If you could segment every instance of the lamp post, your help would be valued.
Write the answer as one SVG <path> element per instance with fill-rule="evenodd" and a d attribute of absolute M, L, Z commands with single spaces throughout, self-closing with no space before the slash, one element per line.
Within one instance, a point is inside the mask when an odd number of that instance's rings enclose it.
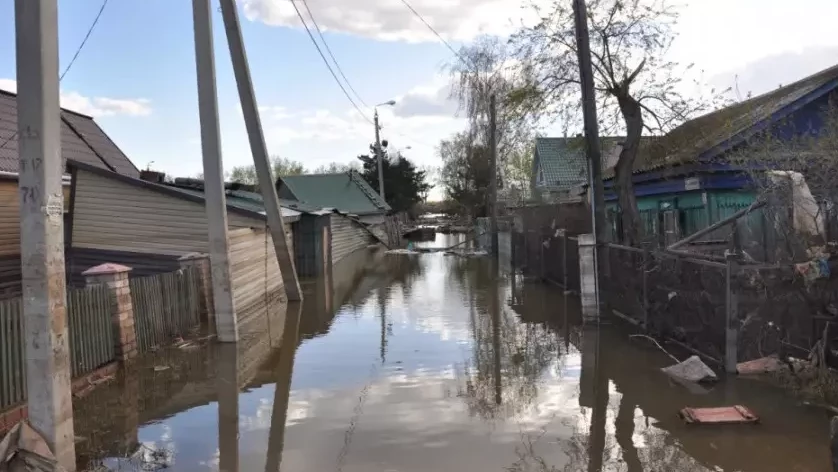
<path fill-rule="evenodd" d="M 374 110 L 375 144 L 375 149 L 378 167 L 379 187 L 379 191 L 381 199 L 386 202 L 384 189 L 383 168 L 383 153 L 381 148 L 379 119 L 377 109 L 378 106 L 385 106 L 383 105 L 394 106 L 396 103 L 394 99 L 377 105 Z"/>

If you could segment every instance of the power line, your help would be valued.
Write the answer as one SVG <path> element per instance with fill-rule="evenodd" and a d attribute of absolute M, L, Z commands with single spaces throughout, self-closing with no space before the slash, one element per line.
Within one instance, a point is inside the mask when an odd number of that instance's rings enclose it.
<path fill-rule="evenodd" d="M 371 124 L 375 125 L 352 98 L 344 86 L 342 82 L 338 79 L 337 75 L 326 58 L 323 52 L 305 21 L 297 5 L 295 0 L 292 0 L 291 3 L 295 10 L 310 39 L 317 50 L 327 68 L 336 82 L 339 86 L 346 97 L 357 111 L 361 114 L 363 118 Z"/>
<path fill-rule="evenodd" d="M 451 46 L 451 45 L 430 23 L 407 2 L 407 0 L 400 0 L 415 16 L 420 19 L 425 26 L 438 37 L 450 51 L 463 62 L 467 65 L 470 65 L 460 53 Z"/>
<path fill-rule="evenodd" d="M 72 67 L 80 54 L 98 23 L 106 6 L 107 6 L 109 0 L 104 0 L 97 14 L 84 37 L 64 71 L 63 71 L 59 77 L 59 83 L 60 83 Z M 13 139 L 17 137 L 18 132 L 16 131 L 0 145 L 0 149 L 2 149 Z"/>
<path fill-rule="evenodd" d="M 371 108 L 363 99 L 354 88 L 342 70 L 337 60 L 331 50 L 325 38 L 319 25 L 314 17 L 312 12 L 309 7 L 307 0 L 301 0 L 306 9 L 312 22 L 315 27 L 322 42 L 326 50 L 344 81 L 349 88 L 364 107 Z"/>

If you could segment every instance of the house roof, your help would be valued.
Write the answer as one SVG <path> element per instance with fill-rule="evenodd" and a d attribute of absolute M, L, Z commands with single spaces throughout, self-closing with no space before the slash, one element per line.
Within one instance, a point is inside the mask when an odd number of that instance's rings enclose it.
<path fill-rule="evenodd" d="M 634 172 L 650 170 L 670 165 L 687 163 L 700 159 L 709 159 L 751 137 L 763 128 L 759 125 L 782 119 L 806 104 L 835 90 L 838 86 L 838 65 L 772 91 L 688 121 L 657 140 L 656 145 L 650 147 L 645 155 L 639 156 Z"/>
<path fill-rule="evenodd" d="M 385 213 L 391 210 L 390 206 L 382 200 L 376 191 L 355 170 L 344 173 L 328 174 L 315 174 L 280 177 L 277 182 L 278 186 L 284 185 L 293 197 L 299 202 L 321 208 L 333 208 L 343 213 L 362 215 Z"/>
<path fill-rule="evenodd" d="M 69 166 L 105 177 L 117 180 L 123 183 L 161 193 L 172 197 L 204 204 L 205 198 L 202 189 L 185 188 L 151 182 L 135 178 L 84 163 L 70 161 Z M 265 212 L 261 200 L 257 202 L 241 195 L 231 195 L 227 194 L 226 202 L 228 211 L 261 220 L 266 220 Z M 280 202 L 283 218 L 288 218 L 292 221 L 296 221 L 302 212 L 296 204 L 298 202 Z M 286 204 L 294 204 L 292 206 Z"/>
<path fill-rule="evenodd" d="M 587 165 L 586 147 L 584 137 L 536 137 L 535 156 L 533 167 L 533 173 L 538 172 L 539 164 L 544 174 L 544 179 L 548 187 L 568 188 L 587 181 Z M 602 137 L 601 142 L 603 161 L 625 139 L 622 137 Z"/>
<path fill-rule="evenodd" d="M 117 172 L 135 178 L 139 177 L 139 171 L 128 158 L 90 117 L 65 109 L 61 109 L 61 151 L 63 159 Z M 0 147 L 0 171 L 9 172 L 18 172 L 19 162 L 19 150 L 17 136 L 17 105 L 16 94 L 0 89 Z"/>

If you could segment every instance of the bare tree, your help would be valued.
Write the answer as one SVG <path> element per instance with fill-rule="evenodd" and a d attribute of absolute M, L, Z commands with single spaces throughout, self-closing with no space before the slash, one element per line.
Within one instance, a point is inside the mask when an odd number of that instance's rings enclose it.
<path fill-rule="evenodd" d="M 272 174 L 274 179 L 279 176 L 296 175 L 306 174 L 306 169 L 302 163 L 291 159 L 278 156 L 271 156 L 271 166 Z M 232 181 L 247 184 L 254 184 L 258 183 L 258 179 L 254 165 L 249 165 L 232 167 L 229 176 Z"/>
<path fill-rule="evenodd" d="M 673 26 L 678 18 L 678 11 L 665 0 L 588 0 L 588 9 L 591 51 L 601 128 L 606 135 L 624 131 L 626 135 L 616 168 L 615 185 L 622 215 L 624 240 L 633 244 L 640 239 L 641 227 L 633 188 L 632 175 L 644 132 L 651 134 L 665 133 L 693 115 L 711 108 L 717 101 L 716 97 L 690 98 L 683 92 L 684 70 L 693 66 L 681 67 L 665 57 L 675 37 Z M 512 94 L 518 105 L 536 114 L 553 113 L 567 123 L 578 122 L 581 113 L 579 89 L 579 72 L 572 2 L 554 0 L 547 8 L 533 6 L 541 20 L 536 26 L 522 29 L 514 37 L 521 79 L 527 83 Z"/>

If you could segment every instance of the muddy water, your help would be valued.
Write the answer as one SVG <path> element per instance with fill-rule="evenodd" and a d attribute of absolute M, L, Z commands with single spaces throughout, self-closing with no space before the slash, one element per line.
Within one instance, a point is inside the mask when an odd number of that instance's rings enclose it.
<path fill-rule="evenodd" d="M 102 408 L 97 435 L 122 440 L 103 447 L 98 453 L 111 468 L 167 467 L 176 470 L 403 472 L 444 471 L 828 471 L 828 417 L 761 383 L 743 380 L 725 382 L 708 389 L 688 389 L 670 381 L 656 370 L 670 362 L 668 357 L 643 341 L 630 341 L 613 327 L 582 329 L 576 301 L 554 288 L 513 276 L 503 264 L 496 268 L 485 258 L 471 259 L 435 254 L 381 256 L 361 274 L 336 274 L 333 279 L 307 284 L 307 305 L 288 310 L 281 342 L 267 341 L 263 354 L 250 356 L 240 350 L 202 348 L 196 365 L 172 375 L 157 371 L 164 395 L 138 391 L 138 419 Z M 684 406 L 712 406 L 746 404 L 763 419 L 757 426 L 687 427 L 677 418 L 677 411 Z M 462 237 L 439 235 L 436 241 L 424 245 L 450 246 Z"/>

